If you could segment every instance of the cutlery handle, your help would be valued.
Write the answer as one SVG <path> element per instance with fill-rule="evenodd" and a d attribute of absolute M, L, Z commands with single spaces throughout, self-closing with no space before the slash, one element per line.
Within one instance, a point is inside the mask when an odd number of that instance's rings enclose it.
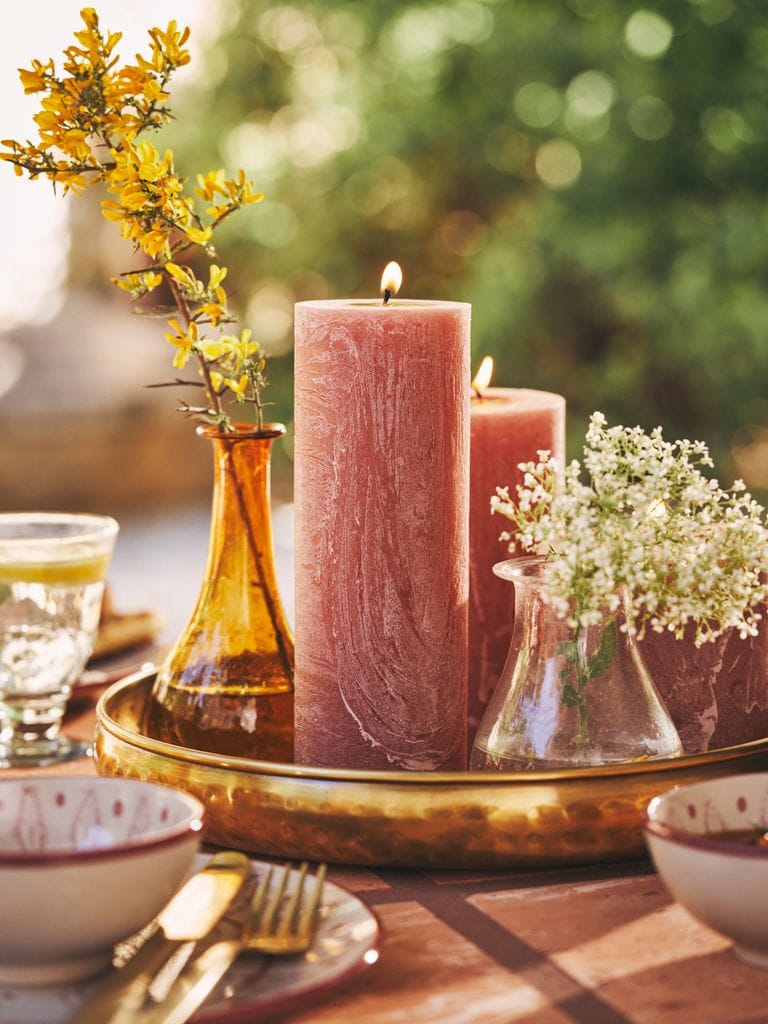
<path fill-rule="evenodd" d="M 202 1004 L 244 948 L 243 939 L 233 939 L 219 942 L 211 946 L 186 967 L 183 974 L 175 981 L 167 997 L 154 1009 L 141 1016 L 141 1024 L 184 1024 Z"/>
<path fill-rule="evenodd" d="M 67 1024 L 132 1024 L 144 1003 L 148 989 L 157 973 L 181 945 L 201 939 L 210 933 L 227 909 L 250 872 L 250 862 L 246 856 L 236 851 L 221 851 L 213 856 L 203 869 L 189 879 L 158 916 L 159 928 L 123 967 L 107 975 L 96 988 L 92 996 Z"/>
<path fill-rule="evenodd" d="M 104 978 L 92 995 L 68 1024 L 127 1024 L 140 1009 L 151 981 L 162 966 L 183 943 L 178 940 L 167 939 L 159 929 L 151 936 L 131 959 L 122 967 L 117 975 L 111 974 Z"/>

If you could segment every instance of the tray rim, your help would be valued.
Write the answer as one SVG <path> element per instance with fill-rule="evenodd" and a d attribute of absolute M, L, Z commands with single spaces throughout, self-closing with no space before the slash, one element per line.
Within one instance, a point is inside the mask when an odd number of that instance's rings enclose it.
<path fill-rule="evenodd" d="M 532 783 L 552 783 L 585 779 L 657 775 L 731 761 L 768 751 L 768 736 L 734 745 L 670 758 L 639 762 L 547 771 L 523 772 L 466 770 L 462 771 L 423 771 L 344 769 L 251 759 L 190 748 L 151 738 L 140 732 L 128 729 L 109 715 L 108 706 L 122 691 L 130 689 L 156 676 L 157 669 L 141 669 L 114 682 L 99 697 L 95 711 L 98 726 L 123 742 L 156 755 L 184 762 L 248 774 L 290 778 L 296 780 L 420 786 L 468 786 L 472 788 L 518 785 L 527 787 Z"/>

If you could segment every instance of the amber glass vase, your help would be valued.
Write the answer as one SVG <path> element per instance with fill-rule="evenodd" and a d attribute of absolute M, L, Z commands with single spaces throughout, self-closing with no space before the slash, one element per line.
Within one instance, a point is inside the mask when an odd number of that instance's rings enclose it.
<path fill-rule="evenodd" d="M 243 757 L 289 762 L 293 755 L 293 639 L 283 612 L 275 577 L 269 496 L 271 442 L 284 433 L 283 425 L 272 424 L 260 429 L 239 425 L 233 432 L 221 433 L 212 428 L 202 429 L 214 448 L 215 472 L 210 540 L 204 582 L 191 619 L 158 673 L 146 711 L 145 730 L 149 736 L 186 747 Z"/>

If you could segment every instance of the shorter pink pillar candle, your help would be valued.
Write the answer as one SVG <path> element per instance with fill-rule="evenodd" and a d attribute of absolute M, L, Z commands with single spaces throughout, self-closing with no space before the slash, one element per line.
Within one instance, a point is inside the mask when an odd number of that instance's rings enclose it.
<path fill-rule="evenodd" d="M 297 763 L 344 768 L 429 770 L 466 768 L 466 723 L 469 485 L 469 354 L 470 306 L 459 302 L 341 301 L 302 302 L 296 305 L 295 358 L 295 492 L 296 592 L 295 753 Z"/>
<path fill-rule="evenodd" d="M 523 482 L 518 463 L 538 460 L 537 451 L 548 450 L 563 464 L 565 449 L 565 399 L 559 395 L 534 389 L 482 388 L 481 397 L 473 396 L 471 403 L 470 522 L 470 608 L 469 633 L 468 724 L 470 744 L 497 682 L 509 649 L 514 617 L 514 585 L 493 575 L 492 567 L 495 563 L 514 556 L 498 538 L 510 524 L 502 517 L 490 513 L 490 500 L 497 487 L 509 487 L 510 496 L 514 498 L 516 485 Z"/>

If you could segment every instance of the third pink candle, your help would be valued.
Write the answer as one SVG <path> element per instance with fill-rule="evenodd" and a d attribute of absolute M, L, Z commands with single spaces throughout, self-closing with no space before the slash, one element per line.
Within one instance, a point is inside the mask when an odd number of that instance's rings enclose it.
<path fill-rule="evenodd" d="M 492 565 L 512 556 L 498 537 L 509 524 L 499 517 L 491 515 L 490 500 L 497 487 L 509 486 L 510 496 L 515 496 L 515 486 L 523 481 L 518 463 L 537 460 L 538 450 L 548 450 L 563 464 L 565 444 L 565 399 L 559 395 L 534 389 L 483 388 L 471 401 L 470 424 L 470 580 L 468 718 L 470 743 L 498 679 L 508 651 L 514 616 L 514 588 L 493 574 Z"/>

